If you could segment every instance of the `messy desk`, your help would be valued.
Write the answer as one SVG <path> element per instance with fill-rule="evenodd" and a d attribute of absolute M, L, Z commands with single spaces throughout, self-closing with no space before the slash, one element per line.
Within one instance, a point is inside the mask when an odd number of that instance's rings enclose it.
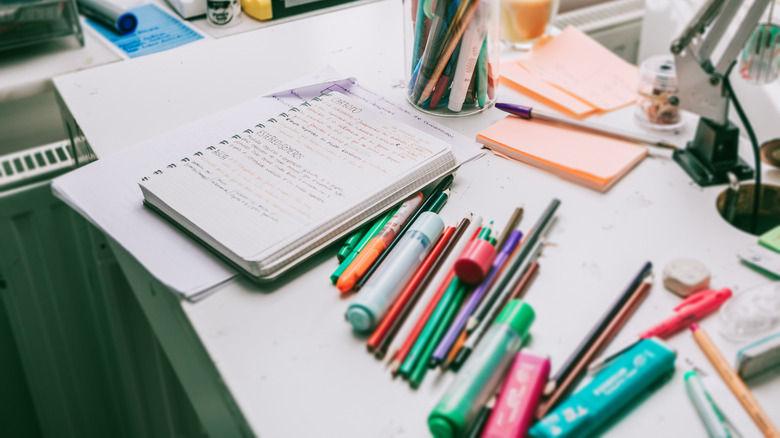
<path fill-rule="evenodd" d="M 317 253 L 277 281 L 259 285 L 240 275 L 228 280 L 193 303 L 170 290 L 115 240 L 111 245 L 134 292 L 206 430 L 211 436 L 287 436 L 412 437 L 429 436 L 428 417 L 458 374 L 431 370 L 416 390 L 399 378 L 392 379 L 386 364 L 366 352 L 366 335 L 355 332 L 344 318 L 348 307 L 360 294 L 342 297 L 330 280 L 340 243 Z M 488 153 L 461 166 L 455 174 L 448 200 L 440 214 L 445 224 L 454 225 L 472 212 L 502 231 L 515 207 L 522 206 L 525 212 L 518 228 L 527 233 L 553 199 L 561 200 L 541 250 L 538 272 L 523 295 L 535 314 L 526 346 L 536 354 L 548 355 L 555 372 L 648 260 L 655 278 L 646 297 L 612 340 L 611 347 L 623 345 L 671 314 L 681 300 L 663 286 L 662 269 L 679 258 L 694 258 L 711 270 L 711 289 L 730 288 L 735 295 L 771 283 L 769 278 L 739 262 L 736 254 L 758 239 L 723 220 L 716 206 L 725 186 L 698 187 L 673 159 L 670 150 L 650 147 L 646 157 L 604 192 L 577 184 L 549 172 Z M 98 162 L 178 127 L 236 106 L 328 65 L 396 102 L 405 102 L 401 4 L 393 1 L 380 1 L 288 23 L 56 78 L 55 87 L 68 113 L 85 137 Z M 674 375 L 600 432 L 608 436 L 707 436 L 687 393 L 683 376 L 694 365 L 720 409 L 743 436 L 759 436 L 759 429 L 731 392 L 687 329 L 666 339 L 677 355 Z M 507 115 L 494 107 L 477 114 L 452 119 L 422 115 L 470 140 Z M 780 382 L 776 368 L 749 382 L 750 390 L 775 425 L 780 424 Z M 744 344 L 720 336 L 718 315 L 713 314 L 699 322 L 730 363 Z M 633 108 L 627 107 L 587 119 L 638 133 Z M 696 118 L 687 112 L 681 132 L 662 134 L 664 140 L 681 148 L 693 135 Z M 502 82 L 497 90 L 499 101 L 537 104 L 531 98 Z M 780 183 L 772 169 L 764 171 L 764 183 Z M 469 144 L 476 156 L 482 144 Z M 747 146 L 740 153 L 749 158 Z"/>

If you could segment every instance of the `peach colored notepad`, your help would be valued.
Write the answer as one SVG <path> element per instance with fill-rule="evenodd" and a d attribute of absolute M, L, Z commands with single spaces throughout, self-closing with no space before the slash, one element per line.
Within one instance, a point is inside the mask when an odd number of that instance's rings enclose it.
<path fill-rule="evenodd" d="M 595 112 L 610 111 L 632 104 L 638 97 L 637 92 L 638 72 L 636 67 L 617 56 L 593 39 L 576 28 L 570 26 L 554 37 L 548 38 L 536 44 L 526 56 L 512 61 L 514 67 L 502 64 L 501 77 L 515 85 L 526 89 L 536 97 L 540 96 L 558 105 L 573 116 L 581 118 Z"/>
<path fill-rule="evenodd" d="M 497 153 L 548 171 L 593 189 L 604 192 L 647 155 L 647 149 L 637 144 L 548 123 L 543 121 L 524 120 L 518 117 L 509 116 L 477 134 L 477 141 Z"/>

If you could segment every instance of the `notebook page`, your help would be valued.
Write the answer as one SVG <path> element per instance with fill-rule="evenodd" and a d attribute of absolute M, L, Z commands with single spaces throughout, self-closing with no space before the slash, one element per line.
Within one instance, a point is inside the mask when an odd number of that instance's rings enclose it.
<path fill-rule="evenodd" d="M 208 148 L 200 155 L 141 183 L 171 208 L 188 219 L 204 232 L 244 259 L 254 259 L 305 233 L 364 202 L 425 162 L 449 149 L 447 144 L 381 115 L 364 104 L 339 93 L 330 93 L 236 135 L 230 140 Z"/>

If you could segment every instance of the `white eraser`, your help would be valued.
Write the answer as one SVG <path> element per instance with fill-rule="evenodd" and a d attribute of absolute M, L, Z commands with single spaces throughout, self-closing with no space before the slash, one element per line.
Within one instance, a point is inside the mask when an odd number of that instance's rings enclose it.
<path fill-rule="evenodd" d="M 662 276 L 664 286 L 672 292 L 683 297 L 690 295 L 695 292 L 709 288 L 711 274 L 708 268 L 704 265 L 696 260 L 690 259 L 676 259 L 665 266 Z"/>

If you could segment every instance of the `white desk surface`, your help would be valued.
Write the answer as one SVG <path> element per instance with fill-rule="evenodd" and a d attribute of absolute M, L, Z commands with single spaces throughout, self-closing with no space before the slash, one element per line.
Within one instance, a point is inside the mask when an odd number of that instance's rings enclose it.
<path fill-rule="evenodd" d="M 562 200 L 537 277 L 525 297 L 538 313 L 532 329 L 532 350 L 549 353 L 556 369 L 646 261 L 653 261 L 656 279 L 652 292 L 619 334 L 614 346 L 669 315 L 679 299 L 661 286 L 660 275 L 665 264 L 678 257 L 694 257 L 711 268 L 713 288 L 730 287 L 737 293 L 770 281 L 739 263 L 734 253 L 757 239 L 732 227 L 717 215 L 715 200 L 725 187 L 698 188 L 665 152 L 654 152 L 606 194 L 597 193 L 531 167 L 488 156 L 458 171 L 451 198 L 442 213 L 447 223 L 453 224 L 471 210 L 501 227 L 517 204 L 526 206 L 522 228 L 527 230 L 554 196 Z M 453 376 L 429 373 L 422 387 L 414 391 L 401 381 L 393 381 L 384 365 L 365 352 L 364 338 L 353 334 L 343 315 L 350 299 L 340 299 L 328 276 L 336 266 L 334 247 L 310 260 L 279 283 L 261 289 L 240 279 L 199 303 L 176 302 L 173 311 L 189 323 L 252 430 L 261 437 L 338 436 L 343 437 L 426 437 L 426 419 Z M 189 121 L 226 108 L 328 63 L 391 96 L 401 97 L 403 47 L 400 2 L 382 1 L 252 32 L 57 78 L 54 84 L 100 158 Z M 685 356 L 709 374 L 704 383 L 744 436 L 758 436 L 757 429 L 719 379 L 688 333 L 679 333 L 669 341 L 678 350 L 678 370 L 673 379 L 606 431 L 608 436 L 707 436 L 682 385 Z M 754 393 L 774 422 L 780 425 L 780 376 L 776 373 L 751 385 Z M 476 116 L 437 120 L 471 137 L 505 115 L 493 108 Z M 727 357 L 732 359 L 740 346 L 721 338 L 714 315 L 702 323 Z M 604 116 L 603 122 L 631 127 L 631 109 Z M 502 86 L 499 100 L 522 102 L 528 99 Z M 681 146 L 691 135 L 693 124 L 689 119 L 688 131 L 671 139 Z M 197 411 L 207 413 L 208 401 L 192 399 Z M 173 364 L 178 373 L 186 373 L 188 364 Z M 164 347 L 174 363 L 178 349 Z M 769 170 L 764 178 L 777 182 L 776 171 Z M 182 376 L 185 389 L 193 383 Z M 140 298 L 149 291 L 135 291 Z"/>

